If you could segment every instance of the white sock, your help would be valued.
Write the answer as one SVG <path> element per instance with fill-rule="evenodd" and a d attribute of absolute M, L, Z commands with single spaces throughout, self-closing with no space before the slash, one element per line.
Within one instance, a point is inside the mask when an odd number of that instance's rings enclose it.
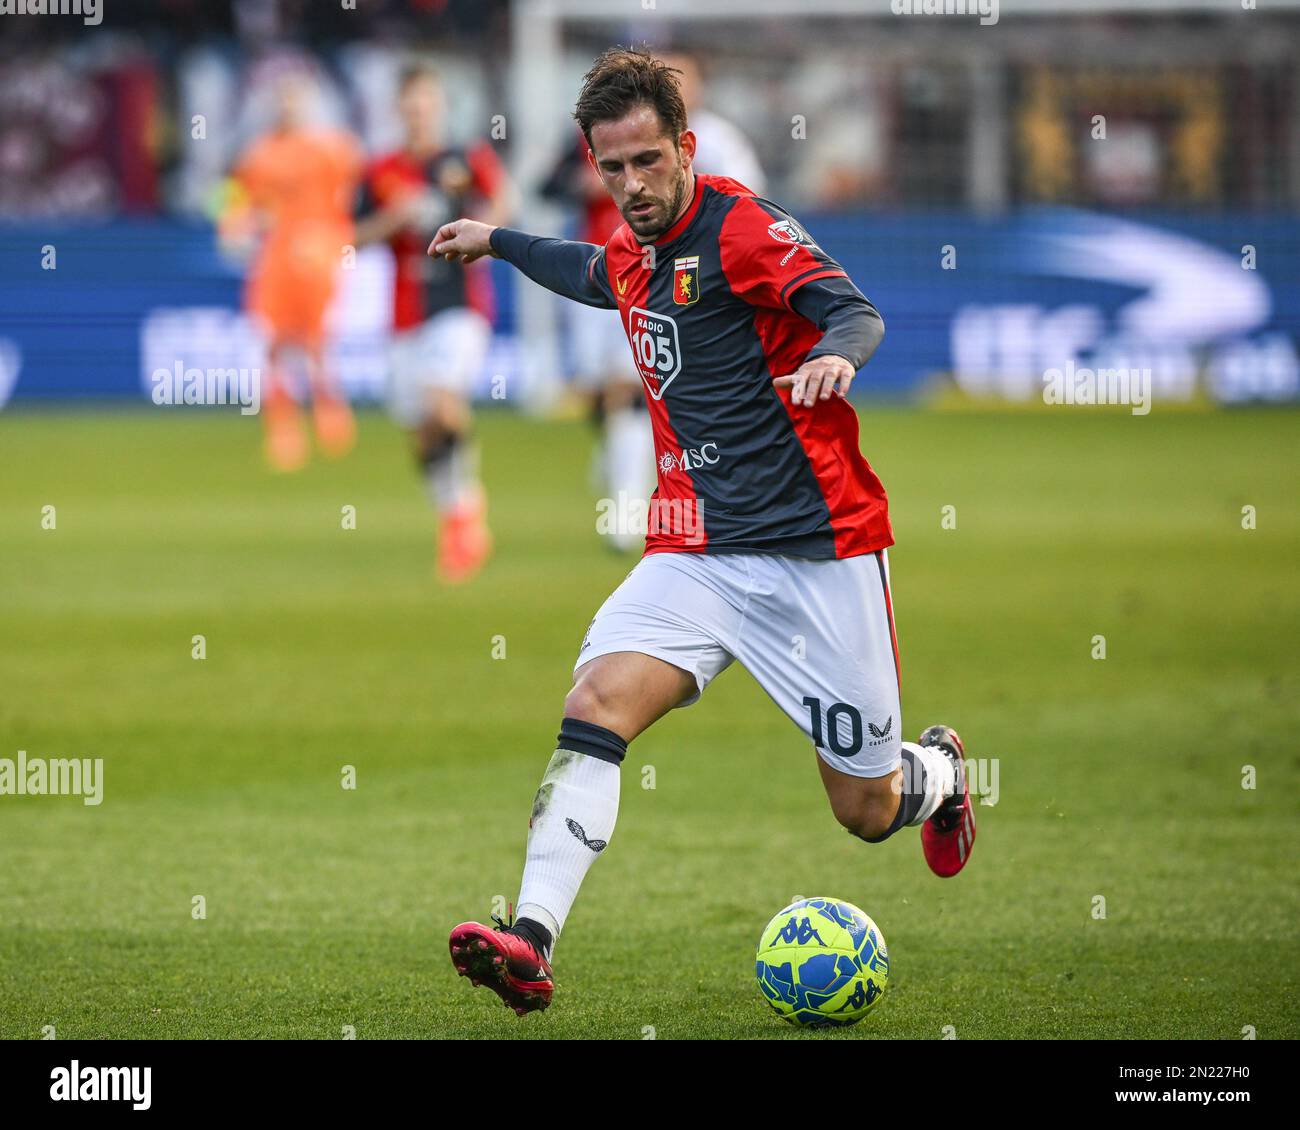
<path fill-rule="evenodd" d="M 468 437 L 456 441 L 437 459 L 425 464 L 424 472 L 427 491 L 432 505 L 441 513 L 455 510 L 469 499 L 478 484 L 477 466 L 478 462 L 476 443 Z"/>
<path fill-rule="evenodd" d="M 916 816 L 910 821 L 909 825 L 919 825 L 932 816 L 945 798 L 952 795 L 956 786 L 956 771 L 952 762 L 939 748 L 924 746 L 910 742 L 903 742 L 904 746 L 925 769 L 925 793 Z M 915 783 L 904 781 L 904 790 L 913 791 Z"/>
<path fill-rule="evenodd" d="M 605 481 L 611 498 L 625 497 L 643 511 L 654 483 L 654 451 L 652 431 L 648 413 L 627 406 L 611 412 L 606 416 L 602 452 Z M 643 529 L 639 534 L 621 533 L 611 535 L 611 539 L 622 548 L 631 548 L 644 533 Z"/>
<path fill-rule="evenodd" d="M 620 766 L 589 755 L 558 748 L 550 760 L 534 802 L 516 918 L 530 918 L 543 924 L 557 939 L 589 867 L 604 849 L 612 834 L 617 816 L 621 780 Z"/>

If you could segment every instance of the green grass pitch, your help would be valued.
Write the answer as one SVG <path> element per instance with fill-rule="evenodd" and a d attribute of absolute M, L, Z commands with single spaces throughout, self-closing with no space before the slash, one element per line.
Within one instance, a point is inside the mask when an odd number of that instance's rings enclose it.
<path fill-rule="evenodd" d="M 530 802 L 552 748 L 575 651 L 593 611 L 632 565 L 599 545 L 586 479 L 590 436 L 585 426 L 486 413 L 480 422 L 499 556 L 473 585 L 446 591 L 431 579 L 432 521 L 397 434 L 379 415 L 365 416 L 356 454 L 280 479 L 260 469 L 257 420 L 210 413 L 57 414 L 19 410 L 0 417 L 0 756 L 103 758 L 106 796 L 98 808 L 74 798 L 0 796 L 0 1037 L 35 1039 L 50 1025 L 60 1038 L 252 1037 L 365 1038 L 941 1038 L 1201 1038 L 1300 1037 L 1294 830 L 1300 784 L 1300 478 L 1296 411 L 1115 415 L 1081 408 L 1032 414 L 940 414 L 865 408 L 862 445 L 889 488 L 898 543 L 891 555 L 908 737 L 936 720 L 958 727 L 972 756 L 999 759 L 999 802 L 981 808 L 973 864 L 951 881 L 927 872 L 915 829 L 869 847 L 836 826 L 807 743 L 739 667 L 631 745 L 613 844 L 590 873 L 557 951 L 557 994 L 549 1012 L 520 1019 L 454 975 L 446 950 L 447 929 L 516 896 Z M 809 1036 L 771 1015 L 754 982 L 753 951 L 763 924 L 793 896 L 819 893 L 855 901 L 877 920 L 891 949 L 891 984 L 876 1012 L 854 1030 Z M 357 789 L 340 787 L 345 765 L 356 766 Z M 1255 506 L 1257 529 L 1242 529 L 1242 507 Z M 342 529 L 342 507 L 356 507 L 356 530 Z M 205 636 L 207 659 L 191 658 L 193 636 Z"/>

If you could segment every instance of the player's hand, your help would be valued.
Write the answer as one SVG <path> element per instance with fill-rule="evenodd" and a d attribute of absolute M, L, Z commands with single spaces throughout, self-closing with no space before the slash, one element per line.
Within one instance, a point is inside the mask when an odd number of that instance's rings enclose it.
<path fill-rule="evenodd" d="M 833 392 L 846 396 L 855 374 L 852 364 L 845 358 L 836 355 L 826 354 L 807 361 L 793 374 L 776 378 L 773 383 L 778 387 L 791 387 L 792 404 L 802 404 L 811 407 L 819 400 L 827 400 Z"/>
<path fill-rule="evenodd" d="M 446 258 L 449 262 L 458 259 L 463 263 L 469 263 L 484 256 L 499 257 L 490 247 L 490 236 L 495 227 L 478 221 L 463 218 L 441 225 L 427 249 L 429 256 Z"/>

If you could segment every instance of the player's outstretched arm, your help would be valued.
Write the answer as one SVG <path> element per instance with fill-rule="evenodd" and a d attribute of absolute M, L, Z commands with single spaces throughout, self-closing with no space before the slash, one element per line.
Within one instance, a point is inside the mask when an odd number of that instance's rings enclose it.
<path fill-rule="evenodd" d="M 465 218 L 442 225 L 428 248 L 428 254 L 469 262 L 486 255 L 506 260 L 532 280 L 560 295 L 591 306 L 613 309 L 617 305 L 605 275 L 604 249 L 593 244 L 534 236 L 507 227 L 495 227 Z"/>

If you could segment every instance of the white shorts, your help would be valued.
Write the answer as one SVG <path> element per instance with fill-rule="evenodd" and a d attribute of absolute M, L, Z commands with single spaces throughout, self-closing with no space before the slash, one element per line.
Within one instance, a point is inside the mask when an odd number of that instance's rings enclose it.
<path fill-rule="evenodd" d="M 805 732 L 824 761 L 841 772 L 856 777 L 880 777 L 900 766 L 901 730 L 898 665 L 885 551 L 880 553 L 833 560 L 809 560 L 761 554 L 715 555 L 671 552 L 645 556 L 598 611 L 581 646 L 575 669 L 602 655 L 625 651 L 643 653 L 677 666 L 694 676 L 698 692 L 678 705 L 687 706 L 697 701 L 710 680 L 738 659 L 780 708 Z"/>
<path fill-rule="evenodd" d="M 428 392 L 432 389 L 442 389 L 468 397 L 481 370 L 491 341 L 491 324 L 479 312 L 468 307 L 445 309 L 420 325 L 395 335 L 390 348 L 388 405 L 393 418 L 405 428 L 416 427 L 428 414 Z"/>
<path fill-rule="evenodd" d="M 621 378 L 629 384 L 640 384 L 619 311 L 590 307 L 580 303 L 569 303 L 569 325 L 575 385 L 585 391 L 598 391 L 613 379 Z"/>

